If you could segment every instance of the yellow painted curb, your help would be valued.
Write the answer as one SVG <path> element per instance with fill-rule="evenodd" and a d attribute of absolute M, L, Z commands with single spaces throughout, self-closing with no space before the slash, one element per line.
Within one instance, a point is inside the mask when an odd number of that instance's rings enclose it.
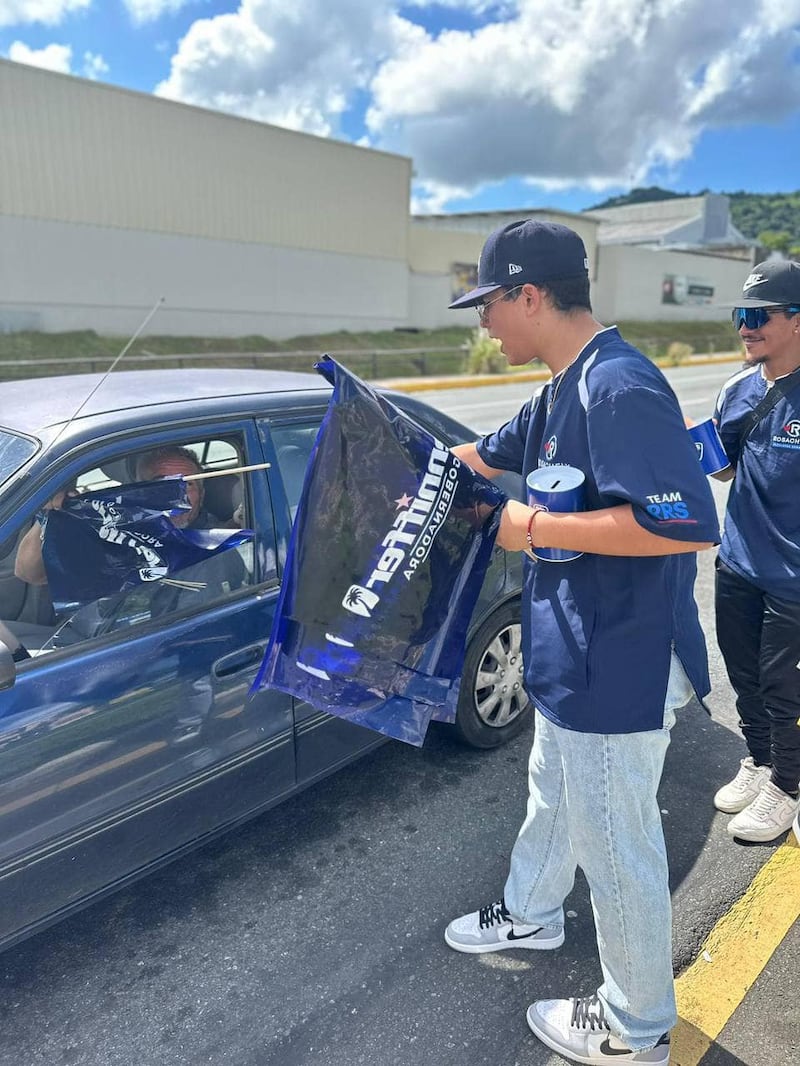
<path fill-rule="evenodd" d="M 759 872 L 744 895 L 716 925 L 705 942 L 697 959 L 675 982 L 679 1021 L 672 1038 L 671 1066 L 697 1066 L 729 1020 L 800 913 L 800 846 L 790 831 L 789 837 Z"/>
<path fill-rule="evenodd" d="M 546 369 L 494 374 L 451 376 L 440 378 L 435 377 L 414 379 L 389 379 L 374 381 L 373 385 L 405 393 L 410 393 L 434 390 L 456 389 L 518 383 L 523 383 L 550 380 L 551 372 Z M 725 353 L 719 356 L 693 357 L 690 364 L 681 364 L 685 366 L 697 366 L 733 362 L 741 363 L 743 358 L 737 353 Z M 666 367 L 657 363 L 662 369 Z"/>
<path fill-rule="evenodd" d="M 393 381 L 390 379 L 380 383 L 385 386 L 406 393 L 422 391 L 477 387 L 494 385 L 543 381 L 549 380 L 552 376 L 549 370 L 532 371 L 510 374 L 470 375 L 466 374 L 462 377 L 406 379 Z"/>

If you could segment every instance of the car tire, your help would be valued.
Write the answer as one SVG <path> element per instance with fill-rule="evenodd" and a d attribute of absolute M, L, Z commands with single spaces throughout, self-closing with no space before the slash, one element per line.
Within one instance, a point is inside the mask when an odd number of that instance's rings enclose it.
<path fill-rule="evenodd" d="M 454 728 L 459 737 L 470 746 L 485 749 L 500 746 L 519 734 L 533 718 L 533 707 L 523 687 L 521 644 L 521 615 L 520 600 L 504 603 L 486 619 L 470 641 L 466 655 Z"/>

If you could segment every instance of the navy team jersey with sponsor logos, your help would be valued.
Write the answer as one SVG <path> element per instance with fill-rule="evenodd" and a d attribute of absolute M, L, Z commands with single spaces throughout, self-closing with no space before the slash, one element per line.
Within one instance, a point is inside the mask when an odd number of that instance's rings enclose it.
<path fill-rule="evenodd" d="M 673 645 L 698 697 L 710 691 L 706 649 L 693 595 L 697 556 L 688 553 L 646 558 L 590 555 L 564 563 L 539 561 L 528 566 L 523 622 L 526 690 L 544 715 L 560 726 L 584 732 L 625 733 L 661 728 Z M 584 472 L 587 511 L 631 503 L 638 524 L 657 535 L 684 541 L 718 542 L 719 534 L 714 502 L 672 389 L 660 371 L 611 327 L 598 332 L 561 376 L 540 390 L 515 418 L 477 443 L 480 456 L 489 466 L 527 474 L 539 466 L 563 462 Z"/>
<path fill-rule="evenodd" d="M 720 555 L 726 565 L 764 591 L 787 600 L 800 601 L 800 401 L 800 385 L 781 399 L 753 429 L 741 447 L 739 438 L 743 422 L 767 393 L 767 382 L 758 366 L 738 372 L 724 385 L 718 398 L 715 413 L 723 445 L 736 471 L 730 490 Z"/>

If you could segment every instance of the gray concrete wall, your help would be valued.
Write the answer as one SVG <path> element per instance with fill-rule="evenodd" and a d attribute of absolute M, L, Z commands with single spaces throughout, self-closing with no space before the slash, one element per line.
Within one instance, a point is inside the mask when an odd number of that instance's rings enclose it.
<path fill-rule="evenodd" d="M 0 331 L 36 329 L 50 332 L 91 328 L 101 333 L 132 334 L 159 296 L 166 300 L 148 328 L 150 333 L 217 336 L 259 334 L 278 339 L 302 334 L 333 331 L 389 329 L 408 324 L 408 270 L 405 261 L 240 242 L 0 216 Z"/>

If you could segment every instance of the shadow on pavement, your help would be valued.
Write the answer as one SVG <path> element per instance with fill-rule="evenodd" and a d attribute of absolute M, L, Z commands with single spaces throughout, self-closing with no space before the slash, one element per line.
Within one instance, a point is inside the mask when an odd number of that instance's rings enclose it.
<path fill-rule="evenodd" d="M 755 1063 L 752 1059 L 747 1062 L 714 1043 L 709 1050 L 703 1057 L 698 1064 L 698 1066 L 762 1066 L 762 1064 Z M 673 1066 L 681 1066 L 680 1062 L 676 1062 Z M 776 1062 L 773 1066 L 779 1066 Z"/>
<path fill-rule="evenodd" d="M 713 796 L 718 789 L 733 777 L 745 752 L 741 737 L 710 718 L 697 702 L 693 702 L 678 713 L 678 721 L 673 729 L 659 795 L 670 862 L 672 889 L 676 889 L 693 869 L 695 862 L 712 834 L 712 824 L 725 822 L 729 816 L 718 813 L 713 806 Z M 757 844 L 735 840 L 726 833 L 719 841 L 730 847 L 771 851 L 782 842 L 783 837 L 773 842 Z"/>
<path fill-rule="evenodd" d="M 700 1030 L 686 1021 L 681 1020 L 672 1035 L 670 1066 L 762 1066 L 762 1064 L 748 1063 L 719 1045 Z"/>

